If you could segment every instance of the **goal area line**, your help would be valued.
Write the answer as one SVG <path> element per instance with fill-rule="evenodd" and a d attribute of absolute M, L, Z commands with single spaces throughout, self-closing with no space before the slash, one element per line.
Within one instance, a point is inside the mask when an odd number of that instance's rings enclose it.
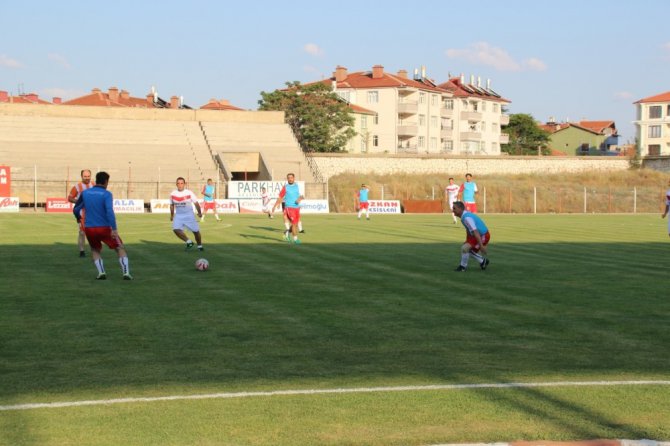
<path fill-rule="evenodd" d="M 134 397 L 94 400 L 69 401 L 41 403 L 29 403 L 9 405 L 0 405 L 0 411 L 9 411 L 90 406 L 136 403 L 146 403 L 168 401 L 218 399 L 266 397 L 281 396 L 312 395 L 368 393 L 402 392 L 415 391 L 438 391 L 480 389 L 538 388 L 543 387 L 600 386 L 624 386 L 647 385 L 665 386 L 670 385 L 670 381 L 662 380 L 633 380 L 631 381 L 571 381 L 515 383 L 448 384 L 440 385 L 424 385 L 373 387 L 321 389 L 304 389 L 265 391 L 228 392 L 203 394 L 162 396 L 154 397 Z"/>

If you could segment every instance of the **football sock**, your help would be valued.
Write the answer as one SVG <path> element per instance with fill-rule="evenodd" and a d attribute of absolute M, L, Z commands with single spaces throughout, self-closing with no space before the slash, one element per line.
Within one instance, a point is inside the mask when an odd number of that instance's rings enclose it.
<path fill-rule="evenodd" d="M 302 223 L 300 222 L 298 222 L 298 230 L 301 231 L 303 230 L 302 225 Z"/>
<path fill-rule="evenodd" d="M 285 226 L 285 229 L 288 231 L 290 228 L 290 223 L 288 222 L 284 222 Z"/>
<path fill-rule="evenodd" d="M 477 261 L 481 264 L 483 261 L 484 257 L 480 254 L 473 251 L 470 251 L 470 254 L 474 257 L 475 257 Z"/>
<path fill-rule="evenodd" d="M 123 256 L 125 257 L 119 257 L 119 264 L 121 265 L 122 273 L 123 275 L 129 274 L 129 260 L 127 256 Z"/>
<path fill-rule="evenodd" d="M 101 274 L 105 273 L 104 266 L 102 258 L 100 258 L 96 260 L 95 259 L 94 263 L 97 269 L 99 274 Z"/>
<path fill-rule="evenodd" d="M 461 261 L 460 265 L 464 267 L 467 267 L 470 254 L 468 253 L 463 253 L 461 257 Z"/>

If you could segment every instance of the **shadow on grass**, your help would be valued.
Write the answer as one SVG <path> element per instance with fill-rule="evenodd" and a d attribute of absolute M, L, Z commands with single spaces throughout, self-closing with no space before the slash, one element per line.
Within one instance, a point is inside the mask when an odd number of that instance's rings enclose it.
<path fill-rule="evenodd" d="M 6 285 L 0 305 L 0 405 L 46 394 L 54 398 L 78 392 L 91 395 L 123 389 L 181 388 L 230 390 L 407 384 L 464 383 L 559 380 L 577 377 L 666 377 L 670 366 L 670 304 L 665 296 L 670 257 L 663 247 L 647 244 L 492 244 L 490 268 L 481 272 L 473 260 L 465 275 L 451 271 L 458 264 L 460 243 L 350 244 L 319 244 L 289 245 L 277 238 L 241 233 L 239 239 L 271 239 L 278 243 L 208 244 L 204 253 L 184 251 L 180 243 L 145 242 L 128 245 L 134 282 L 122 282 L 113 252 L 105 251 L 109 280 L 97 283 L 90 259 L 77 259 L 70 243 L 47 246 L 3 246 L 2 271 L 14 271 L 11 288 Z M 646 433 L 632 426 L 619 426 L 604 415 L 561 400 L 539 389 L 523 388 L 506 398 L 507 404 L 534 416 L 551 417 L 550 407 L 567 415 L 551 420 L 576 437 L 593 438 L 592 428 L 571 425 L 570 419 L 581 418 L 605 428 L 617 429 L 630 438 L 643 438 Z M 207 256 L 212 268 L 204 274 L 195 270 L 192 263 L 200 256 Z M 650 257 L 656 258 L 656 267 L 650 270 L 645 264 Z"/>

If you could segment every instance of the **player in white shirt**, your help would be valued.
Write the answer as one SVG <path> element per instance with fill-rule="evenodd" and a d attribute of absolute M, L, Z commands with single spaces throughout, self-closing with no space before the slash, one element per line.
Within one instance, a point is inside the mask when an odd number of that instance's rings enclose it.
<path fill-rule="evenodd" d="M 265 187 L 262 187 L 261 190 L 262 208 L 262 212 L 267 213 L 269 218 L 273 218 L 273 215 L 271 211 L 270 202 L 271 200 L 269 196 Z"/>
<path fill-rule="evenodd" d="M 453 205 L 455 201 L 457 201 L 458 194 L 460 189 L 460 186 L 454 182 L 454 178 L 450 176 L 448 186 L 446 186 L 445 191 L 445 199 L 448 203 L 448 207 L 452 212 L 453 223 L 456 224 L 457 222 L 457 218 L 453 211 Z"/>
<path fill-rule="evenodd" d="M 665 218 L 668 213 L 670 209 L 670 190 L 669 188 L 666 192 L 665 201 L 665 210 L 663 214 L 662 213 L 662 218 Z M 670 237 L 670 217 L 668 220 L 668 233 Z M 670 187 L 670 181 L 669 179 L 668 184 Z"/>
<path fill-rule="evenodd" d="M 188 238 L 184 232 L 184 228 L 189 229 L 193 234 L 197 244 L 197 248 L 200 252 L 204 250 L 202 244 L 199 226 L 193 211 L 193 204 L 197 210 L 198 218 L 202 218 L 202 212 L 196 195 L 190 190 L 185 188 L 186 183 L 184 177 L 179 177 L 176 181 L 177 188 L 171 192 L 170 201 L 170 218 L 172 222 L 173 232 L 182 240 L 186 243 L 186 249 L 190 250 L 195 244 Z"/>

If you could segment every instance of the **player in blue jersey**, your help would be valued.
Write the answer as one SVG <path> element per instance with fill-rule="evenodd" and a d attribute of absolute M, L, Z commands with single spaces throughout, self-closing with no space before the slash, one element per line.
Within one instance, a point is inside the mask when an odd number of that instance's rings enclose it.
<path fill-rule="evenodd" d="M 284 203 L 284 217 L 290 224 L 293 243 L 300 244 L 298 237 L 300 218 L 300 202 L 305 198 L 301 194 L 297 183 L 295 183 L 295 176 L 292 172 L 287 175 L 287 183 L 283 186 L 275 203 L 272 209 L 273 214 L 277 207 Z M 287 230 L 284 236 L 286 241 L 291 242 L 290 236 Z"/>
<path fill-rule="evenodd" d="M 200 221 L 203 223 L 208 210 L 213 210 L 216 220 L 220 221 L 218 212 L 216 208 L 215 195 L 215 191 L 216 187 L 211 178 L 207 180 L 207 184 L 203 187 L 202 191 L 204 203 L 202 215 Z"/>
<path fill-rule="evenodd" d="M 370 220 L 369 209 L 368 197 L 369 193 L 369 189 L 366 184 L 362 184 L 361 189 L 357 192 L 356 197 L 356 205 L 358 209 L 358 217 L 359 221 L 364 210 L 365 212 L 367 220 Z"/>
<path fill-rule="evenodd" d="M 490 238 L 490 231 L 482 219 L 477 215 L 466 210 L 464 202 L 456 201 L 453 206 L 453 214 L 460 218 L 462 223 L 466 230 L 466 240 L 461 249 L 461 260 L 459 265 L 455 271 L 464 273 L 467 269 L 469 258 L 471 255 L 477 260 L 482 270 L 486 269 L 490 262 L 488 258 L 484 257 L 487 253 L 487 248 Z"/>
<path fill-rule="evenodd" d="M 465 209 L 470 212 L 477 213 L 477 206 L 475 200 L 475 196 L 478 190 L 476 183 L 472 181 L 472 175 L 468 172 L 465 177 L 465 181 L 460 187 L 459 194 L 461 199 L 465 205 Z"/>
<path fill-rule="evenodd" d="M 129 261 L 122 241 L 118 234 L 113 205 L 113 197 L 111 192 L 107 191 L 107 187 L 109 179 L 109 173 L 99 171 L 96 175 L 95 186 L 82 192 L 76 202 L 73 212 L 79 222 L 81 218 L 83 209 L 86 213 L 84 228 L 85 234 L 91 248 L 92 259 L 98 271 L 97 280 L 106 280 L 106 273 L 101 255 L 102 243 L 106 244 L 109 248 L 114 249 L 117 253 L 124 280 L 132 280 L 129 270 Z"/>

